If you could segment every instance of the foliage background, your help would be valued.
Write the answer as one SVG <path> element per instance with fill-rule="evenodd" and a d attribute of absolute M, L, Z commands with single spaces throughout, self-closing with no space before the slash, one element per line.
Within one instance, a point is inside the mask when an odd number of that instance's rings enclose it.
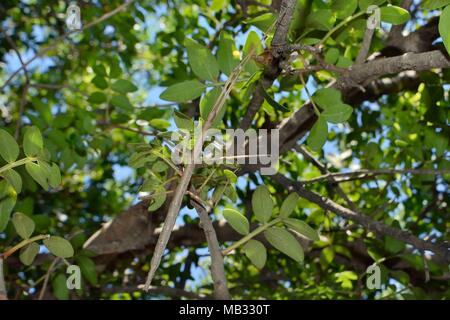
<path fill-rule="evenodd" d="M 76 253 L 72 261 L 84 265 L 82 290 L 70 292 L 64 289 L 65 265 L 59 261 L 48 274 L 49 284 L 43 293 L 44 298 L 73 299 L 125 299 L 194 297 L 211 295 L 212 291 L 207 247 L 201 235 L 195 210 L 185 205 L 176 223 L 183 231 L 174 236 L 156 277 L 154 290 L 144 293 L 135 286 L 144 282 L 156 237 L 153 227 L 163 222 L 163 210 L 150 214 L 151 230 L 136 230 L 139 245 L 124 245 L 116 252 L 109 251 L 95 255 L 82 245 L 104 224 L 128 209 L 146 212 L 138 198 L 139 188 L 148 175 L 147 169 L 132 170 L 127 163 L 133 151 L 129 144 L 152 140 L 153 133 L 174 129 L 173 110 L 178 110 L 194 118 L 199 118 L 198 98 L 191 103 L 168 103 L 158 98 L 163 88 L 193 77 L 183 44 L 187 36 L 207 45 L 216 54 L 219 30 L 228 30 L 240 51 L 250 30 L 262 35 L 259 29 L 246 21 L 265 12 L 279 9 L 279 2 L 227 1 L 223 9 L 217 10 L 206 0 L 170 1 L 135 1 L 124 10 L 78 34 L 59 39 L 66 31 L 64 20 L 66 2 L 45 0 L 15 1 L 5 0 L 0 5 L 0 79 L 2 84 L 21 65 L 15 50 L 27 61 L 48 44 L 56 44 L 4 87 L 0 96 L 1 126 L 13 135 L 20 115 L 24 126 L 35 125 L 42 131 L 53 161 L 59 165 L 62 173 L 62 185 L 49 191 L 42 189 L 22 170 L 24 186 L 14 209 L 33 218 L 38 232 L 58 235 L 71 240 Z M 309 246 L 302 265 L 271 249 L 266 266 L 259 272 L 244 255 L 236 254 L 224 260 L 228 283 L 233 298 L 259 299 L 406 299 L 449 298 L 449 263 L 436 260 L 431 252 L 421 252 L 389 236 L 371 232 L 302 198 L 294 214 L 318 230 L 323 238 Z M 371 89 L 354 99 L 352 115 L 347 123 L 331 125 L 323 151 L 313 154 L 334 171 L 386 168 L 448 169 L 449 69 L 432 69 L 420 72 L 406 72 L 385 76 L 392 82 L 379 82 L 377 90 Z M 419 238 L 448 244 L 449 212 L 448 175 L 418 175 L 400 174 L 340 183 L 341 187 L 362 214 L 392 227 L 409 230 Z M 10 299 L 37 299 L 54 258 L 43 247 L 34 264 L 27 268 L 14 256 L 5 261 L 5 279 Z M 254 127 L 271 128 L 300 108 L 309 99 L 305 87 L 297 77 L 279 77 L 270 90 L 277 101 L 288 106 L 288 112 L 278 111 L 266 102 L 256 115 Z M 223 199 L 215 211 L 214 220 L 223 221 L 221 213 L 223 205 L 237 208 L 251 218 L 251 196 L 256 186 L 265 182 L 279 206 L 288 193 L 286 189 L 269 178 L 252 173 L 239 177 L 236 187 L 238 200 Z M 421 38 L 387 42 L 391 25 L 384 24 L 375 34 L 370 52 L 386 57 L 440 48 L 445 51 L 436 31 Z M 355 20 L 340 30 L 325 47 L 337 49 L 340 67 L 349 67 L 357 56 L 364 35 L 366 19 Z M 97 80 L 100 66 L 116 72 L 115 78 L 129 79 L 139 90 L 126 94 L 130 102 L 114 104 L 107 111 L 104 104 L 93 103 L 92 93 L 102 91 L 109 97 L 114 93 Z M 321 172 L 296 150 L 284 153 L 279 172 L 296 180 L 318 177 Z M 411 8 L 412 19 L 405 25 L 406 35 L 425 28 L 437 28 L 436 18 L 444 8 L 429 10 L 423 2 L 413 1 Z M 228 101 L 224 121 L 227 127 L 238 128 L 251 99 L 237 89 Z M 123 1 L 78 1 L 85 24 L 120 6 Z M 300 1 L 296 14 L 301 23 L 289 32 L 291 41 L 303 33 L 309 12 L 333 7 L 332 1 Z M 365 269 L 377 260 L 383 269 L 383 287 L 380 291 L 365 288 Z M 337 76 L 334 72 L 322 70 L 305 77 L 307 87 L 311 93 Z M 320 182 L 307 187 L 342 204 L 346 203 L 327 182 Z M 0 253 L 18 241 L 13 227 L 11 223 L 0 236 Z M 322 25 L 325 21 L 318 19 L 311 22 L 313 29 L 307 37 L 320 39 L 326 33 Z M 228 243 L 239 238 L 231 229 L 220 229 L 219 237 Z M 118 237 L 124 244 L 133 230 L 124 229 Z M 388 1 L 396 6 L 402 1 Z"/>

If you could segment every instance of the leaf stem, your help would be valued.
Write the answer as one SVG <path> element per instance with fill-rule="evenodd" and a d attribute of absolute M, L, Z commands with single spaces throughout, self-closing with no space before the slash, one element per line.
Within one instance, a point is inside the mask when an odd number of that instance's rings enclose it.
<path fill-rule="evenodd" d="M 0 174 L 6 171 L 14 168 L 25 164 L 31 162 L 37 161 L 37 158 L 35 157 L 27 157 L 11 163 L 9 163 L 0 168 Z"/>
<path fill-rule="evenodd" d="M 5 260 L 14 253 L 23 247 L 29 244 L 40 240 L 47 239 L 51 236 L 47 234 L 45 235 L 39 235 L 22 241 L 13 247 L 8 250 L 4 253 L 0 255 L 3 260 Z"/>
<path fill-rule="evenodd" d="M 226 249 L 222 251 L 222 255 L 225 256 L 227 255 L 234 250 L 247 242 L 260 233 L 264 231 L 270 227 L 273 226 L 278 223 L 281 222 L 281 218 L 276 218 L 270 222 L 260 226 L 252 231 L 252 232 L 248 234 L 242 238 Z"/>

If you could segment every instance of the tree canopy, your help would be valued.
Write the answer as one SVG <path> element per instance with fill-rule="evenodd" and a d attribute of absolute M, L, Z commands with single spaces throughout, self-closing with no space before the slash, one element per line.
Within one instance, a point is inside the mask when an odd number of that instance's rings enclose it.
<path fill-rule="evenodd" d="M 77 1 L 71 2 L 43 0 L 20 1 L 2 0 L 0 10 L 0 299 L 410 299 L 450 299 L 449 191 L 450 171 L 449 145 L 450 77 L 450 0 L 259 0 Z M 206 149 L 212 154 L 222 147 L 219 139 L 208 139 L 208 128 L 223 133 L 233 129 L 248 134 L 245 141 L 235 142 L 245 161 L 221 157 L 195 162 Z M 251 161 L 255 145 L 250 132 L 267 132 L 277 143 L 264 152 L 279 155 L 269 174 L 263 161 Z M 175 162 L 173 153 L 182 149 L 188 161 Z"/>

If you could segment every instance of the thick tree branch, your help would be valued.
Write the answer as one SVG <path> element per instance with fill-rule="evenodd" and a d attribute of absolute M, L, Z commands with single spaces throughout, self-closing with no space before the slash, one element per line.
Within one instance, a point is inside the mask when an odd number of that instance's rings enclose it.
<path fill-rule="evenodd" d="M 350 73 L 346 76 L 340 78 L 339 85 L 335 84 L 331 87 L 339 88 L 343 93 L 344 99 L 351 91 L 355 91 L 354 87 L 355 83 L 364 85 L 367 79 L 371 79 L 371 81 L 384 75 L 399 73 L 403 71 L 410 70 L 421 71 L 436 68 L 450 68 L 450 59 L 440 51 L 436 50 L 434 51 L 419 53 L 410 53 L 400 56 L 375 60 L 359 65 L 353 66 Z M 310 102 L 307 102 L 290 117 L 281 122 L 278 127 L 280 130 L 280 142 L 281 148 L 280 153 L 285 152 L 294 146 L 298 140 L 304 136 L 315 123 L 317 117 Z"/>
<path fill-rule="evenodd" d="M 377 221 L 372 220 L 370 217 L 359 214 L 334 202 L 333 201 L 314 192 L 305 189 L 301 183 L 292 180 L 278 173 L 270 177 L 285 188 L 289 190 L 297 192 L 299 196 L 312 202 L 320 206 L 324 210 L 330 211 L 344 218 L 355 222 L 363 226 L 366 230 L 375 232 L 382 235 L 388 235 L 400 241 L 413 245 L 416 249 L 423 250 L 429 250 L 440 256 L 443 261 L 450 262 L 450 246 L 443 244 L 437 244 L 422 240 L 408 232 L 393 228 Z"/>
<path fill-rule="evenodd" d="M 260 81 L 259 81 L 253 94 L 245 115 L 240 122 L 240 128 L 246 131 L 251 125 L 254 118 L 264 101 L 264 91 L 271 86 L 273 82 L 279 75 L 281 71 L 279 67 L 280 55 L 285 47 L 290 23 L 294 9 L 296 4 L 296 0 L 282 0 L 280 12 L 276 25 L 276 30 L 271 45 L 272 45 L 272 49 L 271 53 L 274 57 L 269 64 L 265 67 L 263 75 Z"/>

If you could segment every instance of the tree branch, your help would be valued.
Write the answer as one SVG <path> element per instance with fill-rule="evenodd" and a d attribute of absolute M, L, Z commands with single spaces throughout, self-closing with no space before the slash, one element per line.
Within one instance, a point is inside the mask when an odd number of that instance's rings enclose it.
<path fill-rule="evenodd" d="M 319 177 L 300 181 L 300 183 L 304 184 L 308 184 L 326 181 L 337 183 L 345 182 L 355 180 L 370 178 L 380 175 L 410 174 L 417 175 L 439 175 L 450 174 L 450 169 L 441 169 L 443 170 L 435 169 L 378 169 L 376 170 L 358 170 L 351 172 L 341 172 L 333 173 L 329 172 Z"/>
<path fill-rule="evenodd" d="M 278 173 L 270 177 L 275 181 L 285 188 L 296 192 L 299 196 L 316 204 L 324 210 L 330 211 L 342 217 L 353 221 L 361 225 L 368 230 L 383 235 L 388 235 L 398 240 L 412 245 L 419 250 L 428 250 L 433 252 L 441 257 L 443 261 L 450 262 L 450 247 L 444 244 L 437 244 L 422 240 L 408 232 L 393 228 L 377 221 L 372 220 L 371 218 L 357 213 L 336 203 L 329 199 L 309 190 L 305 189 L 301 183 L 289 179 L 281 174 Z"/>
<path fill-rule="evenodd" d="M 275 79 L 278 77 L 281 71 L 279 67 L 279 58 L 286 44 L 287 36 L 292 15 L 296 4 L 296 0 L 283 0 L 281 5 L 280 14 L 277 20 L 275 33 L 271 44 L 272 48 L 271 52 L 274 58 L 269 65 L 266 66 L 261 80 L 259 81 L 253 94 L 245 115 L 240 122 L 240 128 L 246 131 L 250 126 L 256 114 L 264 102 L 264 90 L 270 87 Z"/>
<path fill-rule="evenodd" d="M 223 258 L 217 237 L 216 233 L 211 220 L 209 216 L 211 209 L 209 206 L 205 209 L 202 205 L 193 200 L 192 203 L 196 210 L 200 218 L 201 224 L 207 241 L 208 247 L 211 257 L 211 275 L 213 280 L 214 286 L 214 295 L 216 299 L 223 300 L 227 300 L 231 299 L 231 297 L 227 287 L 227 283 L 226 278 L 224 267 L 224 262 Z"/>

